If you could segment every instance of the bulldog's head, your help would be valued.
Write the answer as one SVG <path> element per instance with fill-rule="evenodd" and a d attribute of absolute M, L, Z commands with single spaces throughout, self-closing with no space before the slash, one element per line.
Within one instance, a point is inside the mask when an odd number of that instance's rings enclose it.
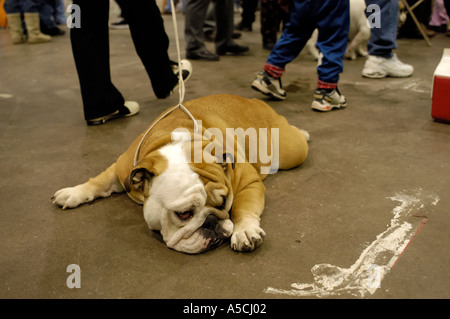
<path fill-rule="evenodd" d="M 220 245 L 226 238 L 230 237 L 233 231 L 233 224 L 229 218 L 229 213 L 233 200 L 233 196 L 227 168 L 230 164 L 209 163 L 191 164 L 187 162 L 187 155 L 182 143 L 171 143 L 149 154 L 139 162 L 128 179 L 128 189 L 133 188 L 142 192 L 144 199 L 144 217 L 150 229 L 160 231 L 167 246 L 178 251 L 192 254 L 204 252 Z"/>

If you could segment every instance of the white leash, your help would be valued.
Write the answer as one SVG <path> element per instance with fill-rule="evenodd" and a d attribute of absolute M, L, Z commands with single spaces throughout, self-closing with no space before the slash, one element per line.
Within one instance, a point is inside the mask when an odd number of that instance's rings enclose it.
<path fill-rule="evenodd" d="M 183 104 L 185 92 L 185 87 L 184 80 L 182 75 L 181 60 L 180 47 L 179 43 L 178 30 L 175 8 L 173 0 L 170 0 L 171 6 L 172 20 L 173 22 L 175 39 L 177 52 L 179 81 L 178 85 L 179 93 L 179 100 L 178 105 L 172 108 L 167 111 L 154 122 L 147 130 L 141 140 L 136 150 L 134 161 L 134 166 L 137 166 L 138 160 L 139 152 L 143 142 L 154 126 L 161 120 L 177 109 L 179 108 L 185 112 L 188 116 L 194 123 L 194 129 L 197 134 L 198 132 L 198 125 L 196 120 L 193 115 L 189 112 Z"/>

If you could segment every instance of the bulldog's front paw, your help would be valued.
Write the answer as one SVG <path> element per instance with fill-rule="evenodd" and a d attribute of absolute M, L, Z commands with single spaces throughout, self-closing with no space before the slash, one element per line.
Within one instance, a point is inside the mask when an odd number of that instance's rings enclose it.
<path fill-rule="evenodd" d="M 235 229 L 231 238 L 231 246 L 233 250 L 240 251 L 251 251 L 257 248 L 262 242 L 265 237 L 265 233 L 263 229 L 258 224 L 248 223 L 247 224 L 236 226 L 235 224 Z"/>
<path fill-rule="evenodd" d="M 52 198 L 54 204 L 62 205 L 62 209 L 73 208 L 85 203 L 92 201 L 94 199 L 94 195 L 90 192 L 84 184 L 81 184 L 76 186 L 64 188 L 57 191 Z"/>

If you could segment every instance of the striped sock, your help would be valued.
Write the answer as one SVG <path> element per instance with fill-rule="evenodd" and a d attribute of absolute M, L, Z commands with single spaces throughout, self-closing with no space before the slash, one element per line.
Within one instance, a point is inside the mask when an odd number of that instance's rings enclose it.
<path fill-rule="evenodd" d="M 326 89 L 332 91 L 332 90 L 337 88 L 337 84 L 339 83 L 330 83 L 322 81 L 319 78 L 317 86 L 318 89 Z"/>
<path fill-rule="evenodd" d="M 266 63 L 265 62 L 264 69 L 271 77 L 276 78 L 280 78 L 284 72 L 285 70 L 286 69 L 273 65 Z"/>

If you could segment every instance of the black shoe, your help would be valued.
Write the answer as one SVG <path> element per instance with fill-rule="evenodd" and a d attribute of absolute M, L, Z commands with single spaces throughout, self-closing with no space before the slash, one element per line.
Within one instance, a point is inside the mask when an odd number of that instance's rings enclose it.
<path fill-rule="evenodd" d="M 236 24 L 235 29 L 243 31 L 252 31 L 252 26 L 251 24 L 243 23 L 242 20 L 237 26 Z"/>
<path fill-rule="evenodd" d="M 216 61 L 220 60 L 219 59 L 219 56 L 213 53 L 209 52 L 206 48 L 202 48 L 202 49 L 195 51 L 191 52 L 187 52 L 186 55 L 187 59 L 194 60 Z"/>
<path fill-rule="evenodd" d="M 236 44 L 232 44 L 234 45 L 230 45 L 219 48 L 216 49 L 216 53 L 219 55 L 226 55 L 227 53 L 236 54 L 234 55 L 239 54 L 249 51 L 249 47 L 245 46 L 243 46 Z"/>
<path fill-rule="evenodd" d="M 65 34 L 65 31 L 56 27 L 46 28 L 48 27 L 42 27 L 41 25 L 41 32 L 47 35 L 54 36 L 60 36 Z"/>
<path fill-rule="evenodd" d="M 90 126 L 100 125 L 106 123 L 107 121 L 119 118 L 132 116 L 138 113 L 139 111 L 139 104 L 133 101 L 125 101 L 124 105 L 118 110 L 108 115 L 92 119 L 87 120 L 87 124 Z"/>
<path fill-rule="evenodd" d="M 233 32 L 232 35 L 232 39 L 239 39 L 242 35 L 241 33 L 237 32 Z"/>
<path fill-rule="evenodd" d="M 122 19 L 118 21 L 110 24 L 110 28 L 113 29 L 125 29 L 129 28 L 127 21 L 124 19 Z"/>

